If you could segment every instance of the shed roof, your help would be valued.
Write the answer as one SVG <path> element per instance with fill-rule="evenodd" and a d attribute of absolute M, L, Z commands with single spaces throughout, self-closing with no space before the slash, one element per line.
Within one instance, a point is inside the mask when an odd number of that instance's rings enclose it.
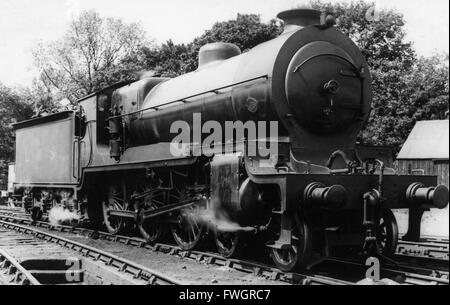
<path fill-rule="evenodd" d="M 397 159 L 449 159 L 449 120 L 434 120 L 432 121 L 421 121 L 417 122 L 407 139 L 400 152 L 398 155 Z"/>

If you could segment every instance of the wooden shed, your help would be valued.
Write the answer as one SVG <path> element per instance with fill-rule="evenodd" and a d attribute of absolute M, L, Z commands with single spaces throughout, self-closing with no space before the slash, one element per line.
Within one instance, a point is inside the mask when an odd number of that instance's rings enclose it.
<path fill-rule="evenodd" d="M 433 121 L 421 121 L 417 122 L 397 157 L 398 163 L 398 167 L 400 174 L 414 174 L 437 175 L 439 184 L 443 184 L 449 187 L 449 120 L 435 120 Z"/>

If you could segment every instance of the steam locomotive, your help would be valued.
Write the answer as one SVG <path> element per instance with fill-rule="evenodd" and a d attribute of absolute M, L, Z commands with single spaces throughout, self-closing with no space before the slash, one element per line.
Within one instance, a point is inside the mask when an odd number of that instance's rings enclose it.
<path fill-rule="evenodd" d="M 438 184 L 435 176 L 398 175 L 375 155 L 361 155 L 356 144 L 356 137 L 367 121 L 371 108 L 371 74 L 362 53 L 350 39 L 334 27 L 334 19 L 313 9 L 296 9 L 282 12 L 278 16 L 285 24 L 284 33 L 242 54 L 237 46 L 227 43 L 212 43 L 200 49 L 198 70 L 175 78 L 143 77 L 137 81 L 119 83 L 85 97 L 78 102 L 80 108 L 16 123 L 16 173 L 15 192 L 21 194 L 35 220 L 53 206 L 60 205 L 83 214 L 93 224 L 106 227 L 110 233 L 117 234 L 129 227 L 137 227 L 147 242 L 154 242 L 170 231 L 179 247 L 189 250 L 197 246 L 207 232 L 212 233 L 219 253 L 227 257 L 236 255 L 243 245 L 246 234 L 256 234 L 269 252 L 276 266 L 284 272 L 305 266 L 337 249 L 356 249 L 365 255 L 389 256 L 395 253 L 399 230 L 392 209 L 409 209 L 409 230 L 404 239 L 419 240 L 422 213 L 431 208 L 445 208 L 448 203 L 448 188 Z M 233 138 L 208 141 L 208 123 L 196 127 L 200 115 L 203 122 L 214 122 L 225 129 L 227 122 L 245 122 L 244 127 L 255 123 L 255 131 L 237 132 L 239 124 L 234 124 Z M 174 153 L 174 122 L 180 122 L 189 129 L 190 140 L 175 143 L 184 153 Z M 251 147 L 275 148 L 275 153 L 261 154 Z M 261 122 L 277 124 L 275 134 Z"/>

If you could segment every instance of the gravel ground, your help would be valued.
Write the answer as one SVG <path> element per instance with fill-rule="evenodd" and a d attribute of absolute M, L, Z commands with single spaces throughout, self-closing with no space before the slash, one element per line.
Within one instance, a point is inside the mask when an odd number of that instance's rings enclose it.
<path fill-rule="evenodd" d="M 7 278 L 0 272 L 0 286 L 4 285 L 8 285 L 9 283 Z"/>

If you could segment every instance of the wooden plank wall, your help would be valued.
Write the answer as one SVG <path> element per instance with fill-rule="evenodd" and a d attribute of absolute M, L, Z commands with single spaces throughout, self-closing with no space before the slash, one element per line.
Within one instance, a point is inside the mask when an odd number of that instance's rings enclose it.
<path fill-rule="evenodd" d="M 445 162 L 437 162 L 435 163 L 436 173 L 438 176 L 438 182 L 447 186 L 448 188 L 449 186 L 449 162 L 447 161 Z"/>
<path fill-rule="evenodd" d="M 438 184 L 443 184 L 449 187 L 449 160 L 437 160 L 439 161 L 431 160 L 398 160 L 398 168 L 399 174 L 411 174 L 410 170 L 423 169 L 425 175 L 438 175 Z M 415 172 L 412 174 L 422 174 L 419 172 Z"/>

